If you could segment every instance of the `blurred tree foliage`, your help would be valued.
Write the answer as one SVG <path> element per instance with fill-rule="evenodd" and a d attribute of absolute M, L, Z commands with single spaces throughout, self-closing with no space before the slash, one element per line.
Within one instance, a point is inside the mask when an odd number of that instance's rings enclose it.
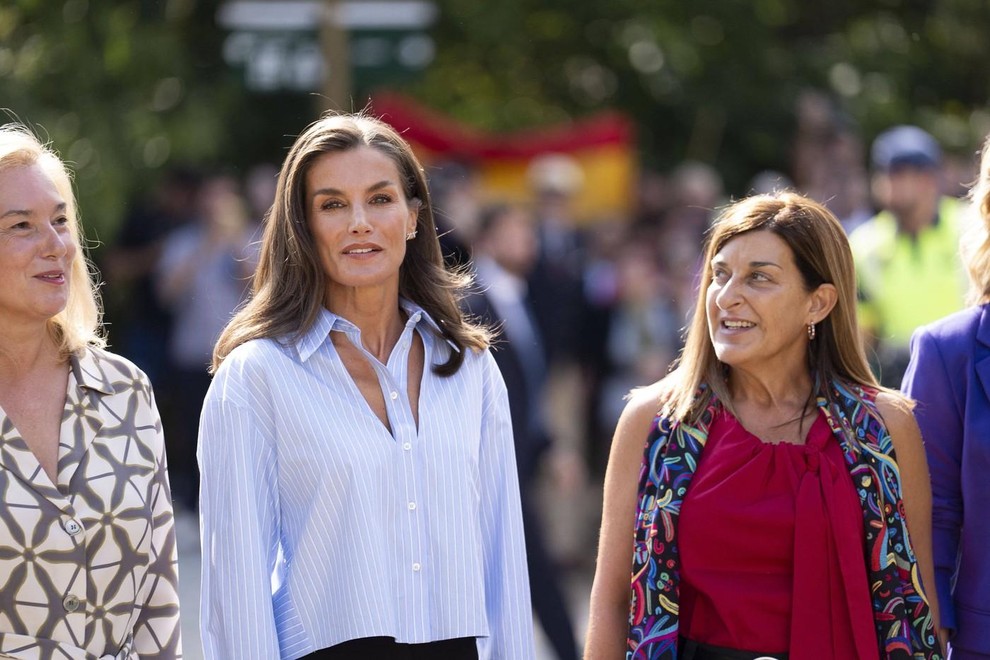
<path fill-rule="evenodd" d="M 148 189 L 167 162 L 210 163 L 227 154 L 234 134 L 229 130 L 241 92 L 237 78 L 222 66 L 219 44 L 222 36 L 214 24 L 215 3 L 192 0 L 65 0 L 5 0 L 0 6 L 0 107 L 52 142 L 75 171 L 77 192 L 88 236 L 103 243 L 110 242 L 129 198 Z"/>
<path fill-rule="evenodd" d="M 990 90 L 985 43 L 990 30 L 990 4 L 984 0 L 834 0 L 817 4 L 802 0 L 497 0 L 434 0 L 441 12 L 432 33 L 438 49 L 434 63 L 405 90 L 428 105 L 478 127 L 494 130 L 545 125 L 609 108 L 622 109 L 638 123 L 643 163 L 664 169 L 689 157 L 716 165 L 736 193 L 753 172 L 768 167 L 786 170 L 796 99 L 808 87 L 829 91 L 867 140 L 892 122 L 916 122 L 930 129 L 949 149 L 970 155 L 990 126 L 986 105 Z M 110 242 L 128 200 L 151 186 L 167 163 L 225 163 L 239 168 L 261 159 L 278 159 L 294 133 L 312 119 L 318 103 L 302 94 L 251 94 L 221 56 L 225 34 L 214 23 L 219 0 L 4 0 L 0 5 L 0 104 L 47 135 L 76 169 L 80 201 L 90 235 Z"/>
<path fill-rule="evenodd" d="M 832 0 L 818 3 L 801 0 L 617 0 L 584 3 L 572 0 L 435 0 L 442 11 L 434 33 L 438 46 L 437 58 L 424 77 L 408 89 L 422 101 L 467 122 L 493 130 L 547 124 L 608 107 L 626 111 L 639 123 L 643 163 L 664 168 L 690 157 L 716 165 L 736 192 L 755 171 L 770 167 L 786 171 L 796 98 L 808 87 L 829 91 L 867 140 L 892 123 L 917 122 L 935 133 L 947 148 L 970 156 L 990 126 L 986 105 L 990 93 L 985 36 L 990 33 L 990 4 L 984 0 Z"/>

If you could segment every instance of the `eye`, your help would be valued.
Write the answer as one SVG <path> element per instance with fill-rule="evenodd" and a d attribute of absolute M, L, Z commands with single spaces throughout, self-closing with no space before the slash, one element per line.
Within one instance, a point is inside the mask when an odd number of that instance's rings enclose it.
<path fill-rule="evenodd" d="M 69 222 L 67 216 L 60 216 L 53 220 L 52 224 L 58 227 L 67 227 Z"/>
<path fill-rule="evenodd" d="M 770 277 L 766 273 L 759 271 L 755 271 L 749 276 L 753 281 L 760 282 L 766 282 L 770 281 Z"/>
<path fill-rule="evenodd" d="M 326 199 L 320 206 L 320 210 L 332 210 L 342 208 L 345 206 L 340 200 L 334 199 Z"/>
<path fill-rule="evenodd" d="M 389 203 L 393 201 L 393 197 L 391 195 L 383 193 L 374 195 L 371 199 L 371 204 L 385 204 Z"/>
<path fill-rule="evenodd" d="M 720 284 L 724 284 L 728 280 L 729 274 L 725 269 L 721 268 L 713 268 L 712 275 L 713 282 Z"/>
<path fill-rule="evenodd" d="M 30 223 L 25 220 L 12 225 L 11 228 L 12 229 L 22 230 L 30 228 Z"/>

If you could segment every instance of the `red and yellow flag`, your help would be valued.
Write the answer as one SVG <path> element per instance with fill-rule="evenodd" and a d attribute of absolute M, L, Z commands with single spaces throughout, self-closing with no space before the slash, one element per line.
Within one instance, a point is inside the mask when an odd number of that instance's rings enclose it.
<path fill-rule="evenodd" d="M 633 202 L 636 171 L 633 124 L 627 117 L 617 112 L 605 112 L 573 122 L 536 129 L 497 134 L 483 132 L 421 105 L 405 96 L 383 91 L 372 98 L 373 113 L 395 128 L 410 142 L 420 159 L 427 165 L 450 159 L 468 162 L 477 168 L 484 188 L 491 196 L 514 201 L 527 201 L 533 192 L 527 175 L 533 159 L 551 154 L 564 154 L 580 167 L 584 183 L 576 192 L 574 208 L 584 222 L 629 212 Z"/>

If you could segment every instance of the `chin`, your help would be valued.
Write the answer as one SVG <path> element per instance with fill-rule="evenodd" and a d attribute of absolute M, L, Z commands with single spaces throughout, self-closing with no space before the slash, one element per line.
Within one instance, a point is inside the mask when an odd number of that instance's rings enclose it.
<path fill-rule="evenodd" d="M 730 368 L 741 368 L 755 360 L 745 353 L 741 351 L 727 350 L 722 351 L 716 351 L 716 355 L 721 363 Z"/>

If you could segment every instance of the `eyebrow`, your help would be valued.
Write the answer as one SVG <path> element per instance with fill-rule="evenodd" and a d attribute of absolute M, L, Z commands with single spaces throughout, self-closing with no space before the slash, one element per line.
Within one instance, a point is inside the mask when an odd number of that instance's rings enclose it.
<path fill-rule="evenodd" d="M 27 209 L 11 209 L 0 215 L 0 219 L 5 219 L 9 217 L 19 216 L 30 217 L 35 213 L 31 210 Z M 53 214 L 62 213 L 66 211 L 67 207 L 67 203 L 63 202 L 55 206 Z"/>
<path fill-rule="evenodd" d="M 782 266 L 772 261 L 752 261 L 748 264 L 750 268 L 758 268 L 770 266 L 775 268 L 782 269 Z M 726 263 L 726 260 L 721 258 L 714 258 L 711 262 L 712 266 Z"/>
<path fill-rule="evenodd" d="M 321 195 L 343 195 L 344 192 L 335 188 L 322 188 L 312 192 L 311 199 Z M 367 192 L 375 191 L 392 186 L 397 186 L 394 182 L 387 180 L 382 180 L 368 187 Z"/>

